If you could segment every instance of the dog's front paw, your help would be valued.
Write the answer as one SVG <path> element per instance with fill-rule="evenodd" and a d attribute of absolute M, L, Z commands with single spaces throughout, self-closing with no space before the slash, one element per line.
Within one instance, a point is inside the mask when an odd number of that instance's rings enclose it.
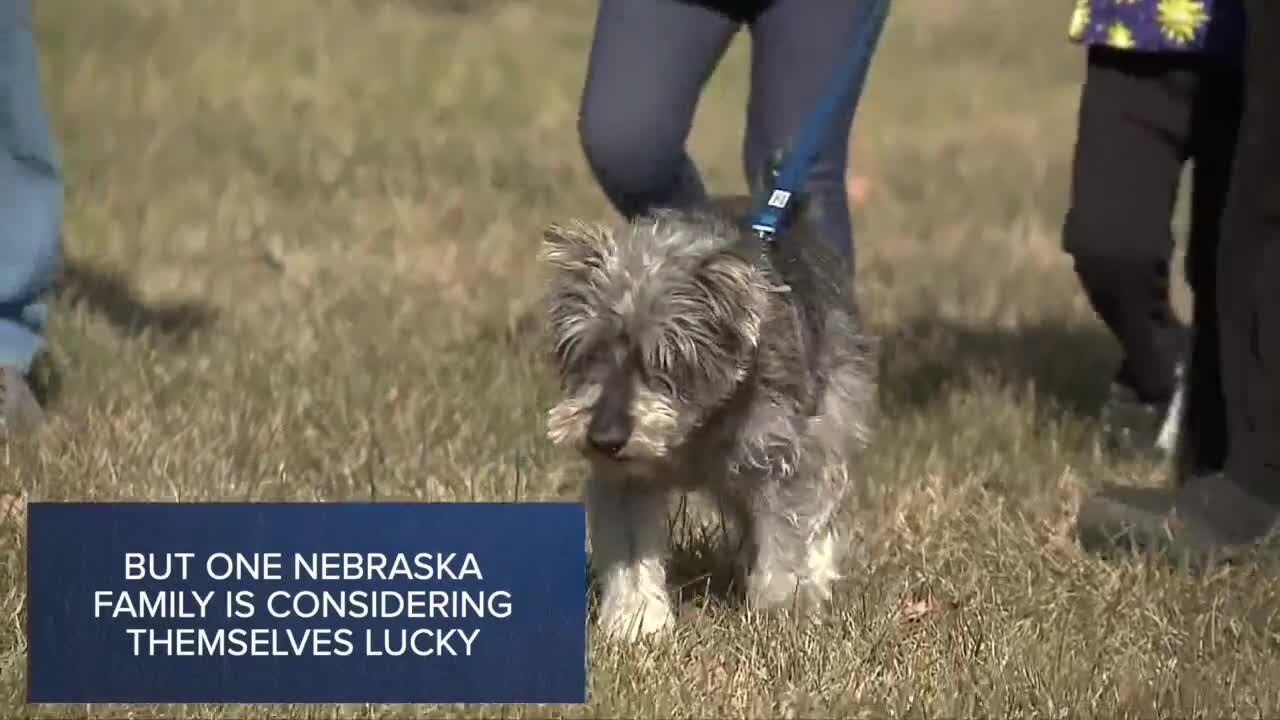
<path fill-rule="evenodd" d="M 755 573 L 749 578 L 747 590 L 747 601 L 750 608 L 759 611 L 794 611 L 799 615 L 814 619 L 831 598 L 832 594 L 828 583 L 804 579 L 793 573 Z"/>
<path fill-rule="evenodd" d="M 779 557 L 775 555 L 758 557 L 747 583 L 747 600 L 750 607 L 760 611 L 789 610 L 811 619 L 817 619 L 821 610 L 831 601 L 833 584 L 840 579 L 837 558 L 838 543 L 834 533 L 828 531 L 806 545 L 799 554 L 803 560 L 797 562 L 790 556 Z"/>
<path fill-rule="evenodd" d="M 638 599 L 631 602 L 608 602 L 601 608 L 599 626 L 604 635 L 611 640 L 633 642 L 668 631 L 673 628 L 675 621 L 674 613 L 669 604 L 655 599 Z"/>

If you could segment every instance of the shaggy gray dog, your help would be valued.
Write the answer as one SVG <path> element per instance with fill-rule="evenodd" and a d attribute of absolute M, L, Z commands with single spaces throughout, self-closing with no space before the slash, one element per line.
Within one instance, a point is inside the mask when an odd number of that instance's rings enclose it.
<path fill-rule="evenodd" d="M 766 248 L 742 220 L 749 208 L 746 198 L 729 198 L 695 211 L 659 211 L 618 228 L 577 222 L 549 227 L 540 254 L 553 270 L 549 308 L 550 333 L 565 397 L 548 415 L 548 438 L 582 453 L 591 465 L 585 489 L 593 556 L 603 586 L 599 622 L 607 635 L 631 639 L 665 630 L 675 622 L 663 567 L 668 546 L 667 499 L 672 491 L 704 490 L 716 497 L 742 531 L 747 603 L 756 608 L 796 607 L 805 612 L 822 606 L 838 573 L 840 538 L 837 515 L 850 484 L 850 462 L 866 444 L 875 387 L 873 340 L 862 334 L 845 264 L 819 236 L 806 212 Z"/>

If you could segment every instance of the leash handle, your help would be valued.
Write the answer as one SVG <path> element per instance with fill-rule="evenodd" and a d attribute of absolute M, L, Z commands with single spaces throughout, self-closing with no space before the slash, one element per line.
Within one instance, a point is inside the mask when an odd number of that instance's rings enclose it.
<path fill-rule="evenodd" d="M 836 68 L 827 91 L 808 119 L 751 217 L 750 226 L 763 241 L 771 242 L 779 229 L 784 225 L 793 196 L 801 189 L 820 150 L 832 132 L 835 119 L 844 104 L 848 101 L 851 118 L 855 113 L 864 87 L 870 64 L 887 18 L 890 0 L 854 0 L 862 2 L 864 10 L 855 17 L 849 51 L 844 62 Z"/>

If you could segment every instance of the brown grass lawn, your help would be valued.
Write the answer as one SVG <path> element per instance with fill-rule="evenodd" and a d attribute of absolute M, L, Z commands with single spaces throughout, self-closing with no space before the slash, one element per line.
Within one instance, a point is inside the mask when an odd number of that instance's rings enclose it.
<path fill-rule="evenodd" d="M 49 102 L 68 165 L 68 279 L 52 318 L 61 379 L 52 429 L 37 441 L 3 447 L 3 493 L 41 499 L 294 500 L 575 498 L 581 467 L 543 439 L 542 418 L 556 391 L 536 346 L 539 275 L 532 258 L 543 224 L 572 216 L 610 217 L 576 146 L 575 119 L 593 5 L 585 0 L 381 0 L 44 0 L 36 4 Z M 1064 716 L 1171 717 L 1280 714 L 1280 636 L 1276 587 L 1257 566 L 1192 579 L 1137 559 L 1107 563 L 1079 552 L 1069 524 L 1082 492 L 1103 479 L 1157 480 L 1157 465 L 1102 454 L 1094 419 L 1116 351 L 1080 294 L 1058 242 L 1083 56 L 1064 41 L 1070 2 L 898 0 L 854 131 L 853 168 L 870 180 L 866 202 L 856 207 L 859 295 L 884 343 L 883 418 L 851 515 L 859 528 L 837 608 L 819 630 L 743 619 L 735 609 L 698 599 L 699 548 L 683 553 L 689 582 L 676 638 L 641 650 L 591 644 L 587 707 L 321 706 L 24 707 L 24 532 L 14 512 L 0 527 L 0 715 L 33 717 L 334 718 L 545 716 L 604 717 Z M 715 191 L 738 191 L 747 42 L 736 43 L 701 105 L 691 146 Z"/>

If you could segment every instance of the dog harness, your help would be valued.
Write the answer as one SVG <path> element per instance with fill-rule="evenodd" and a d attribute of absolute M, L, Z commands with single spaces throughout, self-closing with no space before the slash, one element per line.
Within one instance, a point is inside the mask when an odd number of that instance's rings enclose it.
<path fill-rule="evenodd" d="M 785 226 L 793 197 L 801 191 L 819 151 L 833 131 L 834 120 L 845 103 L 850 103 L 851 117 L 855 112 L 864 87 L 870 63 L 887 17 L 890 0 L 852 0 L 861 3 L 863 10 L 855 18 L 849 51 L 844 62 L 836 68 L 828 89 L 792 144 L 750 217 L 750 226 L 765 243 L 771 242 L 779 230 Z"/>

